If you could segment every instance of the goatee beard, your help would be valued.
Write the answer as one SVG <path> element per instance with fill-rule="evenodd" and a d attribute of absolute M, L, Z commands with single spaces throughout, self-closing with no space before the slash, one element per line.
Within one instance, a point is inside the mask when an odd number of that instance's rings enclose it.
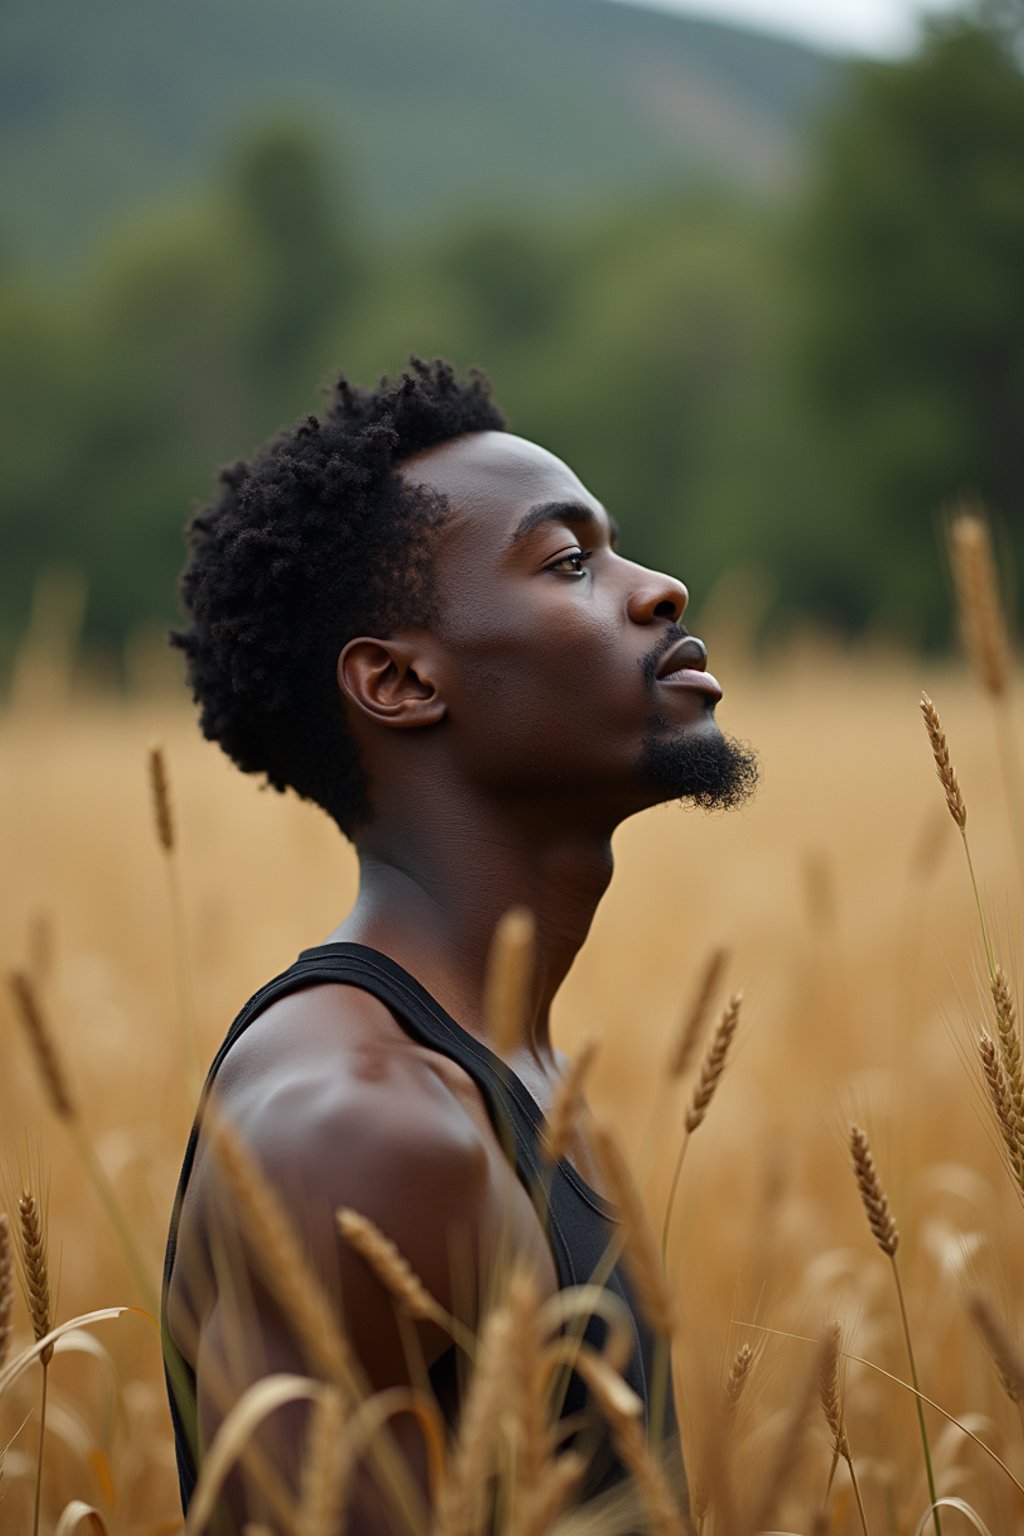
<path fill-rule="evenodd" d="M 680 734 L 671 733 L 663 717 L 656 714 L 650 718 L 636 767 L 637 774 L 648 784 L 652 783 L 664 790 L 666 799 L 683 799 L 705 810 L 733 810 L 748 800 L 756 787 L 759 774 L 757 758 L 750 747 L 718 731 Z"/>

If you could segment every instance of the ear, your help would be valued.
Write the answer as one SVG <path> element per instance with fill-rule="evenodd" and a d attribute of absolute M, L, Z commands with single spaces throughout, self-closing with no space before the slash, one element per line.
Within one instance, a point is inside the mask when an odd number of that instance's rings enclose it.
<path fill-rule="evenodd" d="M 347 642 L 338 657 L 337 678 L 343 697 L 368 719 L 381 727 L 413 728 L 436 724 L 446 716 L 447 707 L 436 685 L 429 651 L 420 639 L 382 639 L 359 637 Z"/>

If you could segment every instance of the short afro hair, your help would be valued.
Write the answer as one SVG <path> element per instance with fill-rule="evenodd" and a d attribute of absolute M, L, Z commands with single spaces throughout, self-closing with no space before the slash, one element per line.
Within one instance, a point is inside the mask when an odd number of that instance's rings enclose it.
<path fill-rule="evenodd" d="M 186 654 L 188 682 L 200 711 L 200 729 L 245 772 L 264 774 L 268 785 L 318 803 L 348 836 L 373 818 L 369 784 L 347 722 L 336 675 L 337 656 L 347 641 L 363 633 L 386 639 L 397 627 L 437 622 L 432 536 L 448 514 L 445 498 L 405 481 L 394 469 L 413 453 L 467 433 L 506 428 L 484 376 L 474 371 L 462 382 L 448 362 L 412 359 L 409 371 L 366 392 L 340 377 L 324 412 L 279 433 L 249 458 L 220 470 L 220 496 L 196 512 L 188 525 L 189 558 L 178 587 L 192 626 L 169 631 L 169 643 Z"/>

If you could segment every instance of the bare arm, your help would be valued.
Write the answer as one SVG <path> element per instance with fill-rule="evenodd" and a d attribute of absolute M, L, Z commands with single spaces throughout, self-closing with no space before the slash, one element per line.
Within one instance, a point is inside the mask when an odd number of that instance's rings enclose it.
<path fill-rule="evenodd" d="M 369 1393 L 408 1386 L 417 1378 L 416 1353 L 426 1369 L 452 1344 L 447 1332 L 435 1323 L 405 1321 L 404 1335 L 391 1296 L 365 1261 L 340 1238 L 334 1215 L 340 1206 L 352 1207 L 367 1216 L 397 1245 L 440 1305 L 475 1332 L 484 1277 L 479 1272 L 521 1193 L 514 1177 L 481 1137 L 480 1127 L 416 1051 L 351 1049 L 377 1004 L 351 989 L 330 989 L 343 993 L 346 1007 L 364 1013 L 350 1031 L 339 1031 L 336 1011 L 327 1030 L 318 1027 L 315 1012 L 277 1054 L 254 1049 L 218 1093 L 217 1110 L 241 1136 L 290 1215 L 308 1260 L 344 1328 Z M 315 1374 L 244 1232 L 244 1216 L 228 1197 L 215 1157 L 206 1145 L 196 1166 L 209 1273 L 196 1353 L 201 1458 L 228 1408 L 247 1387 L 269 1373 Z M 258 1434 L 257 1447 L 289 1489 L 297 1488 L 309 1417 L 307 1405 L 278 1409 Z M 403 1523 L 376 1491 L 376 1477 L 363 1462 L 348 1499 L 348 1530 L 355 1536 L 394 1536 Z M 420 1490 L 427 1485 L 426 1457 L 421 1432 L 411 1415 L 390 1420 L 400 1453 Z M 251 1479 L 233 1476 L 222 1501 L 235 1527 L 269 1513 Z M 477 1272 L 464 1274 L 466 1256 Z"/>

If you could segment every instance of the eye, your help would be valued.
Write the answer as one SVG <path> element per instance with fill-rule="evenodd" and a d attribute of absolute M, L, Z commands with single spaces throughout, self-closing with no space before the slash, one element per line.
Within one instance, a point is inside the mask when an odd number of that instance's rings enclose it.
<path fill-rule="evenodd" d="M 585 575 L 584 566 L 591 559 L 592 551 L 581 551 L 577 550 L 563 556 L 546 568 L 550 571 L 577 576 Z"/>

